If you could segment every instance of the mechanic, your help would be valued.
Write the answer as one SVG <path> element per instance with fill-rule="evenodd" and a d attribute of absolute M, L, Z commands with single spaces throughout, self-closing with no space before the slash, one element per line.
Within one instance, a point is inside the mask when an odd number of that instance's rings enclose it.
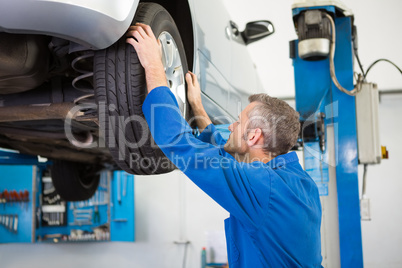
<path fill-rule="evenodd" d="M 127 33 L 127 42 L 133 46 L 145 71 L 148 94 L 143 104 L 142 109 L 154 140 L 168 158 L 200 188 L 231 214 L 225 221 L 225 227 L 229 264 L 230 268 L 287 267 L 321 267 L 321 243 L 320 238 L 321 208 L 318 191 L 315 183 L 302 168 L 295 152 L 288 152 L 296 142 L 300 126 L 298 113 L 283 101 L 262 94 L 252 95 L 249 99 L 250 103 L 241 113 L 238 120 L 229 127 L 231 134 L 226 142 L 215 129 L 201 103 L 200 88 L 196 76 L 190 72 L 185 75 L 188 86 L 188 99 L 196 118 L 196 122 L 201 132 L 198 138 L 194 137 L 191 128 L 181 115 L 175 97 L 168 87 L 164 70 L 159 42 L 148 25 L 136 23 Z"/>

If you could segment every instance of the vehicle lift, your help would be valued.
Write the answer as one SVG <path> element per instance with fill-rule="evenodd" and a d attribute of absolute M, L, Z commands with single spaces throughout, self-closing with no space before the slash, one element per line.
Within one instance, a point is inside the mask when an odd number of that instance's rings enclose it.
<path fill-rule="evenodd" d="M 356 76 L 356 86 L 354 86 L 354 76 L 353 59 L 357 52 L 357 34 L 352 11 L 338 1 L 323 1 L 296 0 L 292 7 L 293 19 L 298 39 L 290 42 L 290 56 L 293 60 L 296 96 L 296 109 L 300 114 L 302 125 L 302 138 L 305 169 L 317 183 L 320 191 L 323 214 L 321 230 L 323 267 L 363 267 L 363 258 L 358 176 L 358 164 L 379 164 L 383 153 L 379 144 L 378 111 L 378 91 L 375 84 L 365 82 L 362 75 Z"/>

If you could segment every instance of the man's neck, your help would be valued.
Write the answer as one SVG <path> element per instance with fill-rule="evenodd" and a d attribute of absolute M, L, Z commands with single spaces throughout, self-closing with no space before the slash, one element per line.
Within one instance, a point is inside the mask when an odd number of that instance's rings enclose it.
<path fill-rule="evenodd" d="M 231 154 L 238 162 L 253 163 L 251 162 L 259 161 L 264 163 L 268 163 L 270 161 L 274 158 L 271 154 L 267 154 L 261 151 L 257 152 L 251 151 L 253 152 L 251 152 L 244 154 L 239 154 L 237 153 Z"/>

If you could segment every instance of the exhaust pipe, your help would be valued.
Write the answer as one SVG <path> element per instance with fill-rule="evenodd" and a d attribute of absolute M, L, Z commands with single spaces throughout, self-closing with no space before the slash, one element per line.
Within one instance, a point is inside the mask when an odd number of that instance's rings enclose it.
<path fill-rule="evenodd" d="M 40 120 L 59 119 L 65 119 L 72 108 L 77 105 L 73 103 L 51 103 L 53 104 L 31 105 L 27 105 L 4 107 L 0 107 L 0 122 L 5 122 L 28 121 Z M 74 114 L 73 119 L 84 114 L 83 112 L 78 112 Z"/>

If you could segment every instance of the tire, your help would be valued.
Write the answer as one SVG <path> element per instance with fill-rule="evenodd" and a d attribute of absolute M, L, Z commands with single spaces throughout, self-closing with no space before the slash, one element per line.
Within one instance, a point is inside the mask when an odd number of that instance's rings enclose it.
<path fill-rule="evenodd" d="M 100 178 L 100 167 L 97 167 L 91 164 L 88 164 L 73 162 L 58 160 L 54 160 L 51 169 L 51 173 L 52 181 L 57 193 L 59 194 L 61 198 L 67 201 L 78 201 L 87 200 L 92 197 L 95 193 L 98 187 Z"/>
<path fill-rule="evenodd" d="M 94 78 L 96 99 L 98 106 L 100 129 L 104 136 L 106 144 L 114 160 L 119 167 L 129 173 L 141 175 L 162 174 L 172 171 L 175 167 L 157 146 L 152 137 L 142 111 L 142 106 L 147 93 L 145 77 L 145 72 L 133 47 L 127 43 L 124 35 L 120 40 L 110 47 L 104 50 L 96 51 L 94 59 Z M 184 47 L 178 30 L 170 14 L 160 5 L 153 3 L 140 3 L 137 10 L 133 23 L 140 22 L 150 25 L 155 35 L 161 42 L 163 48 L 173 47 L 178 50 L 165 50 L 169 52 L 174 51 L 175 53 L 163 53 L 163 61 L 169 84 L 178 101 L 183 116 L 188 120 L 189 112 L 189 107 L 186 100 L 185 74 L 188 70 Z M 168 64 L 173 62 L 177 65 Z M 180 94 L 175 91 L 180 90 Z M 174 68 L 180 66 L 182 68 Z"/>

